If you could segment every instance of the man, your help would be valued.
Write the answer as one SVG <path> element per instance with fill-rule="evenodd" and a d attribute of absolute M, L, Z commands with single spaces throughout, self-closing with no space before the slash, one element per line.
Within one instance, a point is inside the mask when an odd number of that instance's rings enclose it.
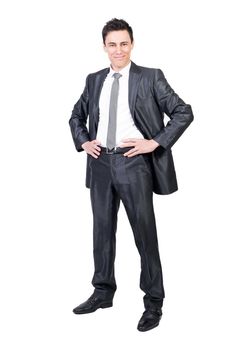
<path fill-rule="evenodd" d="M 117 225 L 117 215 L 121 199 L 126 210 L 133 232 L 135 240 L 141 259 L 141 271 L 140 286 L 144 293 L 144 302 L 145 310 L 138 324 L 138 331 L 147 331 L 157 326 L 161 320 L 164 295 L 162 273 L 157 238 L 152 196 L 154 192 L 158 194 L 169 194 L 177 190 L 177 183 L 171 150 L 173 145 L 193 120 L 193 114 L 190 105 L 184 103 L 169 85 L 160 69 L 153 69 L 138 66 L 132 62 L 130 58 L 134 43 L 132 29 L 125 20 L 113 19 L 104 26 L 102 33 L 104 49 L 108 56 L 111 63 L 110 67 L 89 75 L 86 80 L 86 86 L 79 100 L 75 105 L 69 122 L 74 142 L 78 152 L 85 150 L 87 154 L 87 164 L 86 185 L 90 190 L 93 218 L 93 249 L 95 270 L 92 281 L 94 291 L 90 298 L 72 311 L 76 314 L 81 314 L 93 312 L 100 308 L 111 307 L 116 287 L 114 271 L 115 247 L 115 236 Z M 165 126 L 163 121 L 164 113 L 169 116 L 170 120 Z M 86 124 L 89 116 L 89 128 Z"/>

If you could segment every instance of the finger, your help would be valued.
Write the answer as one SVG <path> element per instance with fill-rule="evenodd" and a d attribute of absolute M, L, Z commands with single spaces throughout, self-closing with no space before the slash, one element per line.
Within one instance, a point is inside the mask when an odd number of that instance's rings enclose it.
<path fill-rule="evenodd" d="M 126 157 L 130 158 L 133 157 L 139 154 L 139 151 L 135 151 L 137 152 L 132 153 Z"/>
<path fill-rule="evenodd" d="M 124 148 L 125 147 L 134 147 L 135 146 L 135 142 L 127 142 L 120 144 L 120 147 Z"/>
<path fill-rule="evenodd" d="M 93 152 L 92 151 L 91 155 L 93 158 L 98 159 L 99 155 L 100 154 L 96 154 Z"/>
<path fill-rule="evenodd" d="M 101 148 L 97 146 L 95 146 L 95 149 L 99 151 L 101 151 Z"/>
<path fill-rule="evenodd" d="M 124 156 L 130 157 L 135 155 L 138 154 L 138 150 L 134 148 L 134 149 L 129 150 L 128 152 L 124 153 Z"/>
<path fill-rule="evenodd" d="M 92 153 L 92 157 L 96 159 L 98 159 L 98 156 L 97 156 L 93 154 Z"/>
<path fill-rule="evenodd" d="M 101 150 L 100 147 L 94 144 L 93 144 L 91 145 L 90 145 L 89 149 L 92 153 L 94 150 Z"/>
<path fill-rule="evenodd" d="M 95 158 L 99 158 L 98 157 L 100 154 L 100 152 L 94 149 L 90 149 L 85 152 Z"/>
<path fill-rule="evenodd" d="M 93 149 L 92 152 L 93 153 L 99 156 L 100 155 L 100 151 L 96 149 Z"/>
<path fill-rule="evenodd" d="M 93 144 L 96 150 L 97 149 L 99 151 L 101 151 L 101 148 L 97 146 L 102 144 L 101 143 L 101 142 L 97 140 L 94 140 Z"/>

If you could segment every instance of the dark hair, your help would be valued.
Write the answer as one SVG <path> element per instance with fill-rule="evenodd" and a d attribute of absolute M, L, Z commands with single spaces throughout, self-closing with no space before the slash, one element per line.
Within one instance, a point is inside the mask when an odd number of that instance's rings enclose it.
<path fill-rule="evenodd" d="M 108 33 L 114 31 L 127 30 L 129 34 L 131 41 L 132 44 L 133 40 L 133 31 L 129 24 L 125 21 L 122 19 L 113 18 L 112 20 L 108 21 L 104 27 L 103 26 L 102 34 L 103 42 L 105 45 L 105 40 Z"/>

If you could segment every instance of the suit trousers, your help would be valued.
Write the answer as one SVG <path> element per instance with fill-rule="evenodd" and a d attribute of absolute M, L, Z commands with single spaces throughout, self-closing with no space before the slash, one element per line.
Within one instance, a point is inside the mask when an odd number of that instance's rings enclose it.
<path fill-rule="evenodd" d="M 141 154 L 129 158 L 122 155 L 124 154 L 107 154 L 102 151 L 98 159 L 91 157 L 90 162 L 91 179 L 90 188 L 90 192 L 93 217 L 93 244 L 94 266 L 95 269 L 92 283 L 95 289 L 94 293 L 101 298 L 111 301 L 116 290 L 116 284 L 114 270 L 114 264 L 116 248 L 116 240 L 117 218 L 118 211 L 121 199 L 124 206 L 134 235 L 134 239 L 141 259 L 141 264 L 140 287 L 144 292 L 144 304 L 146 309 L 155 309 L 162 306 L 163 302 L 164 294 L 162 271 L 159 253 L 155 218 L 153 204 L 153 187 L 151 168 L 149 154 Z"/>

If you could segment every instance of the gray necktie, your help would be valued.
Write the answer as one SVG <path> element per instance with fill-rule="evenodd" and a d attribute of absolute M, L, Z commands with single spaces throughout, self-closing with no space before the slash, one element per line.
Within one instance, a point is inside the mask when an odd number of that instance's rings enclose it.
<path fill-rule="evenodd" d="M 116 134 L 117 114 L 117 108 L 119 89 L 119 79 L 122 75 L 119 73 L 115 73 L 113 74 L 114 80 L 112 84 L 112 85 L 110 97 L 109 114 L 109 119 L 107 137 L 106 147 L 111 150 L 112 149 L 116 146 Z"/>

